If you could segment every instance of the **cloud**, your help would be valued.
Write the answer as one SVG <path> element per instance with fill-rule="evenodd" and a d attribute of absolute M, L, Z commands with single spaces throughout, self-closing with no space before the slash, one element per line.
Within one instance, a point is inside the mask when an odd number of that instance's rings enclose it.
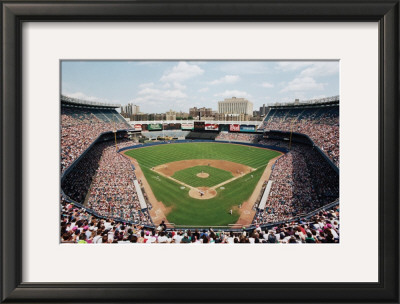
<path fill-rule="evenodd" d="M 263 64 L 263 62 L 241 61 L 236 61 L 232 62 L 229 62 L 223 63 L 219 66 L 219 70 L 225 73 L 234 74 L 260 74 L 267 73 L 268 69 L 267 64 Z"/>
<path fill-rule="evenodd" d="M 310 98 L 311 99 L 317 99 L 326 98 L 327 96 L 323 94 L 321 95 L 316 95 Z"/>
<path fill-rule="evenodd" d="M 311 90 L 323 90 L 325 84 L 323 83 L 318 83 L 311 77 L 297 77 L 287 84 L 280 92 L 285 92 L 294 91 L 299 92 Z"/>
<path fill-rule="evenodd" d="M 262 87 L 267 88 L 273 88 L 274 86 L 274 84 L 266 82 L 265 82 L 261 84 Z"/>
<path fill-rule="evenodd" d="M 185 98 L 188 96 L 180 90 L 176 89 L 170 90 L 163 90 L 151 88 L 145 88 L 137 93 L 139 94 L 137 95 L 146 96 L 144 97 L 148 99 L 159 100 L 166 100 L 178 98 Z"/>
<path fill-rule="evenodd" d="M 336 60 L 331 62 L 321 62 L 313 63 L 313 64 L 302 71 L 301 70 L 300 76 L 320 77 L 334 75 L 339 73 L 339 64 Z"/>
<path fill-rule="evenodd" d="M 178 83 L 186 80 L 203 74 L 205 70 L 201 69 L 198 65 L 193 64 L 189 64 L 185 62 L 180 62 L 170 70 L 164 74 L 161 78 L 162 83 L 163 82 L 178 82 Z"/>
<path fill-rule="evenodd" d="M 301 70 L 299 76 L 321 77 L 326 76 L 334 75 L 339 73 L 339 61 L 326 61 L 322 62 L 316 61 L 318 62 L 281 62 L 277 63 L 276 69 L 286 72 L 289 71 L 294 71 Z"/>
<path fill-rule="evenodd" d="M 173 84 L 174 88 L 179 89 L 177 90 L 182 90 L 186 89 L 186 86 L 177 82 L 174 82 Z"/>
<path fill-rule="evenodd" d="M 81 92 L 76 92 L 74 93 L 65 93 L 64 95 L 74 98 L 90 101 L 98 101 L 102 99 L 94 96 L 86 95 L 85 93 Z"/>
<path fill-rule="evenodd" d="M 90 101 L 98 102 L 111 103 L 116 103 L 116 104 L 120 103 L 119 100 L 110 100 L 103 98 L 95 97 L 97 96 L 88 95 L 82 92 L 76 92 L 72 93 L 66 92 L 61 93 L 66 96 L 83 100 Z"/>
<path fill-rule="evenodd" d="M 184 109 L 184 105 L 188 96 L 185 93 L 178 89 L 164 89 L 148 88 L 144 88 L 137 93 L 137 97 L 133 98 L 130 102 L 137 104 L 141 106 L 143 111 L 150 113 L 159 113 L 164 112 L 166 107 Z"/>
<path fill-rule="evenodd" d="M 210 85 L 227 84 L 229 84 L 237 82 L 240 78 L 238 75 L 226 75 L 222 77 L 213 81 L 209 82 Z"/>
<path fill-rule="evenodd" d="M 276 66 L 276 69 L 283 71 L 295 71 L 313 64 L 312 62 L 301 62 L 287 61 L 285 62 L 278 62 Z"/>
<path fill-rule="evenodd" d="M 148 83 L 139 84 L 138 87 L 140 88 L 153 87 L 154 85 L 154 83 L 152 82 Z"/>
<path fill-rule="evenodd" d="M 209 90 L 209 88 L 207 87 L 206 87 L 199 89 L 198 92 L 203 93 L 210 91 Z"/>
<path fill-rule="evenodd" d="M 231 97 L 246 98 L 250 98 L 251 96 L 251 95 L 244 91 L 234 90 L 226 90 L 226 91 L 219 93 L 213 95 L 216 97 Z"/>

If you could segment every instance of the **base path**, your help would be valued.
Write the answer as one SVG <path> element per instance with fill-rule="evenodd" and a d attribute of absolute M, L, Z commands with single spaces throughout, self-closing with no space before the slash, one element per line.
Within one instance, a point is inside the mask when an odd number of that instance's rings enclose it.
<path fill-rule="evenodd" d="M 167 208 L 163 203 L 157 200 L 140 167 L 137 160 L 121 152 L 122 155 L 130 159 L 135 168 L 135 172 L 137 179 L 141 181 L 148 199 L 152 206 L 152 208 L 149 212 L 154 224 L 158 225 L 164 220 L 168 223 L 166 216 L 172 208 Z"/>
<path fill-rule="evenodd" d="M 217 194 L 216 189 L 221 186 L 234 180 L 242 176 L 247 173 L 254 171 L 255 169 L 245 165 L 224 160 L 204 159 L 194 159 L 190 160 L 185 160 L 172 162 L 160 165 L 151 169 L 153 170 L 161 175 L 174 181 L 190 189 L 189 194 L 192 198 L 204 200 L 214 198 Z M 172 177 L 175 172 L 185 169 L 194 167 L 196 166 L 207 166 L 216 168 L 231 172 L 233 176 L 232 178 L 210 188 L 206 187 L 193 187 L 176 179 Z M 210 174 L 202 172 L 197 174 L 197 176 L 203 178 L 207 178 Z"/>
<path fill-rule="evenodd" d="M 164 175 L 169 177 L 173 176 L 175 172 L 185 169 L 197 166 L 208 166 L 231 172 L 234 177 L 249 173 L 255 169 L 245 165 L 224 160 L 206 159 L 193 159 L 191 160 L 185 160 L 172 162 L 164 164 L 154 167 L 154 171 L 158 172 Z"/>
<path fill-rule="evenodd" d="M 189 160 L 183 161 L 173 162 L 155 167 L 152 169 L 155 171 L 166 177 L 171 179 L 184 186 L 190 188 L 189 195 L 194 198 L 201 200 L 208 199 L 215 197 L 217 193 L 215 189 L 242 176 L 247 173 L 254 171 L 255 169 L 247 166 L 227 161 L 215 160 Z M 232 172 L 234 176 L 233 178 L 211 188 L 205 187 L 200 187 L 196 188 L 188 185 L 171 177 L 175 172 L 184 169 L 198 165 L 208 165 L 228 171 Z M 280 156 L 281 158 L 282 154 L 270 160 L 254 190 L 249 199 L 242 204 L 240 209 L 238 206 L 233 207 L 233 210 L 238 210 L 240 216 L 238 220 L 235 224 L 243 226 L 251 224 L 255 214 L 254 205 L 261 194 L 261 190 L 264 182 L 268 180 L 271 174 L 273 165 Z M 152 219 L 155 225 L 159 224 L 164 220 L 168 222 L 166 215 L 170 212 L 171 208 L 166 208 L 163 203 L 157 200 L 141 169 L 137 160 L 121 152 L 126 157 L 130 159 L 135 168 L 135 172 L 137 179 L 141 181 L 148 199 L 152 206 L 152 208 L 149 212 Z M 178 168 L 174 166 L 178 164 Z M 203 195 L 199 193 L 203 191 Z M 233 164 L 237 166 L 229 165 Z"/>
<path fill-rule="evenodd" d="M 238 210 L 240 216 L 236 224 L 244 226 L 245 225 L 249 225 L 251 224 L 256 212 L 253 208 L 254 205 L 261 194 L 261 190 L 264 183 L 266 181 L 269 179 L 272 171 L 272 167 L 277 160 L 277 159 L 281 157 L 283 153 L 281 155 L 274 158 L 270 160 L 268 164 L 254 190 L 252 194 L 248 200 L 244 202 L 240 209 L 238 206 L 234 207 L 234 210 Z"/>

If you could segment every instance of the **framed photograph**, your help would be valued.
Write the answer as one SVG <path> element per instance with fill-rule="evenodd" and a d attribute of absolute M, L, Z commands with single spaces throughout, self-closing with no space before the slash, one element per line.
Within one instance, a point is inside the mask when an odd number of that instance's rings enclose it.
<path fill-rule="evenodd" d="M 7 302 L 221 302 L 399 302 L 399 221 L 399 202 L 398 1 L 314 2 L 119 2 L 99 1 L 27 2 L 11 1 L 2 3 L 2 170 L 1 301 Z"/>

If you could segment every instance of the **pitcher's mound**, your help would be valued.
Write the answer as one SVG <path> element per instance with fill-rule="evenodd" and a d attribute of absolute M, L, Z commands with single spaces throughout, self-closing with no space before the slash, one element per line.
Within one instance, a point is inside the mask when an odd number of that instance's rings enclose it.
<path fill-rule="evenodd" d="M 197 188 L 193 188 L 189 191 L 189 195 L 194 198 L 199 199 L 210 199 L 216 196 L 217 194 L 216 190 L 208 188 L 209 187 L 201 187 Z"/>
<path fill-rule="evenodd" d="M 210 174 L 206 173 L 201 172 L 203 173 L 199 173 L 195 176 L 202 178 L 206 178 L 210 176 L 208 175 Z"/>

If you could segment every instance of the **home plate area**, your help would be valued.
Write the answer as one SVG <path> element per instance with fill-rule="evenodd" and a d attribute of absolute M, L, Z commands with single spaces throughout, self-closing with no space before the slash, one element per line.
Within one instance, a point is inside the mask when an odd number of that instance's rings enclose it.
<path fill-rule="evenodd" d="M 217 194 L 216 190 L 212 188 L 202 187 L 198 187 L 200 188 L 191 188 L 190 192 L 189 190 L 189 195 L 194 198 L 199 199 L 209 199 L 215 197 Z"/>

